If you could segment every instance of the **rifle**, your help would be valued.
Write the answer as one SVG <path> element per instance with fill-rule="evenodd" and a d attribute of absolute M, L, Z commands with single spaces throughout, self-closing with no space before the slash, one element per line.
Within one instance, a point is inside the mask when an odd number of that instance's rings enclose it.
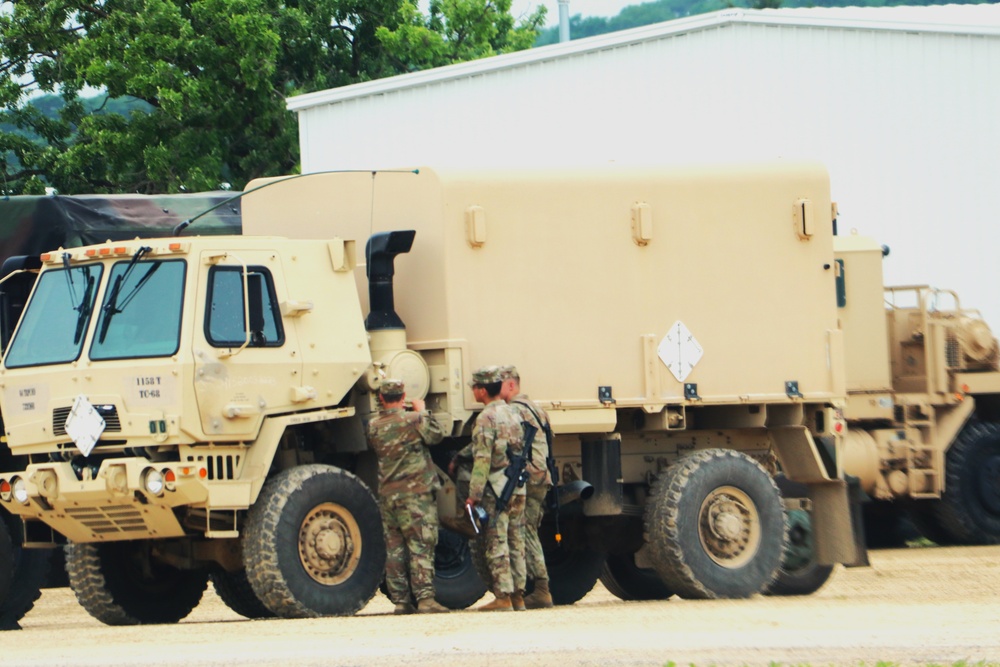
<path fill-rule="evenodd" d="M 543 421 L 529 401 L 517 400 L 516 402 L 529 410 L 536 420 L 542 427 L 544 431 L 548 448 L 548 454 L 546 458 L 546 466 L 551 477 L 552 485 L 546 500 L 547 509 L 552 513 L 555 523 L 555 540 L 558 545 L 561 541 L 562 537 L 559 525 L 559 513 L 560 507 L 557 493 L 559 478 L 559 473 L 553 451 L 553 442 L 554 436 L 549 421 Z"/>
<path fill-rule="evenodd" d="M 528 478 L 527 463 L 531 460 L 532 452 L 532 444 L 538 429 L 524 420 L 522 426 L 524 434 L 522 450 L 521 454 L 514 454 L 509 446 L 507 450 L 508 465 L 504 472 L 506 479 L 504 486 L 497 498 L 497 511 L 501 512 L 506 509 L 514 492 L 517 487 L 523 487 Z"/>
<path fill-rule="evenodd" d="M 552 483 L 552 487 L 549 491 L 547 499 L 548 508 L 553 514 L 555 525 L 554 539 L 558 545 L 561 541 L 562 537 L 559 525 L 559 513 L 560 507 L 558 497 L 558 488 L 559 474 L 552 447 L 553 435 L 550 425 L 546 423 L 544 426 L 546 438 L 548 446 L 548 455 L 546 459 L 546 465 L 550 475 Z"/>

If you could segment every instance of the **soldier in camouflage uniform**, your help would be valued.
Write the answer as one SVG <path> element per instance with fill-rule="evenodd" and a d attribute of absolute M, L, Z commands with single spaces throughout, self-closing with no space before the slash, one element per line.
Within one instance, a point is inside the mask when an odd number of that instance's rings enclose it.
<path fill-rule="evenodd" d="M 404 386 L 400 380 L 387 379 L 380 382 L 379 400 L 383 408 L 368 424 L 368 440 L 378 459 L 380 506 L 387 550 L 386 581 L 389 597 L 395 604 L 395 614 L 448 612 L 434 598 L 434 557 L 438 534 L 438 517 L 434 491 L 441 486 L 426 446 L 439 443 L 443 438 L 443 428 L 419 398 L 412 401 L 413 412 L 404 411 Z"/>
<path fill-rule="evenodd" d="M 523 599 L 527 609 L 553 607 L 553 602 L 549 588 L 549 577 L 538 532 L 545 511 L 544 502 L 547 494 L 552 486 L 552 479 L 547 466 L 549 451 L 546 431 L 549 426 L 548 414 L 525 394 L 521 393 L 519 373 L 514 366 L 506 366 L 501 369 L 502 384 L 501 397 L 517 412 L 519 422 L 527 422 L 538 429 L 532 444 L 532 457 L 527 466 L 528 475 L 524 524 L 525 557 L 528 577 L 534 580 L 534 591 Z"/>
<path fill-rule="evenodd" d="M 479 369 L 475 372 L 471 383 L 475 399 L 486 406 L 477 418 L 472 436 L 471 448 L 473 466 L 467 505 L 482 505 L 490 515 L 490 523 L 484 535 L 487 559 L 492 579 L 491 587 L 496 599 L 481 607 L 482 611 L 503 611 L 524 609 L 523 593 L 526 582 L 523 539 L 523 519 L 525 502 L 524 487 L 517 488 L 508 505 L 503 511 L 497 512 L 496 502 L 506 481 L 504 473 L 509 463 L 507 451 L 508 447 L 519 454 L 523 435 L 522 429 L 514 411 L 499 397 L 502 384 L 499 367 L 494 366 Z"/>

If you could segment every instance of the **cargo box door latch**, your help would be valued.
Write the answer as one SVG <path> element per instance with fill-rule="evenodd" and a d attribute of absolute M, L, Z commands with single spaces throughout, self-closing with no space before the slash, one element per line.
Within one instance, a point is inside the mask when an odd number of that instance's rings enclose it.
<path fill-rule="evenodd" d="M 795 202 L 793 209 L 793 216 L 795 229 L 799 238 L 803 240 L 807 240 L 811 238 L 815 232 L 815 216 L 813 203 L 808 199 L 800 199 Z"/>
<path fill-rule="evenodd" d="M 466 239 L 469 245 L 473 248 L 479 248 L 485 244 L 487 231 L 485 209 L 480 206 L 470 206 L 465 210 L 466 232 Z"/>
<path fill-rule="evenodd" d="M 645 246 L 653 239 L 653 223 L 651 206 L 647 203 L 643 202 L 638 202 L 633 204 L 631 212 L 632 232 L 633 241 L 640 247 Z"/>

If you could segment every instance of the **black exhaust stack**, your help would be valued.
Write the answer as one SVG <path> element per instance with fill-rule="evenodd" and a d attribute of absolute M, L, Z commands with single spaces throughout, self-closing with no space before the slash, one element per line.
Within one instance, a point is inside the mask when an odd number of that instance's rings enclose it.
<path fill-rule="evenodd" d="M 394 259 L 396 255 L 407 253 L 411 250 L 416 230 L 401 230 L 403 231 L 383 232 L 373 234 L 366 244 L 366 271 L 369 283 L 369 291 L 370 311 L 365 321 L 366 330 L 371 331 L 394 329 L 404 329 L 405 325 L 394 310 L 394 293 L 393 289 Z"/>

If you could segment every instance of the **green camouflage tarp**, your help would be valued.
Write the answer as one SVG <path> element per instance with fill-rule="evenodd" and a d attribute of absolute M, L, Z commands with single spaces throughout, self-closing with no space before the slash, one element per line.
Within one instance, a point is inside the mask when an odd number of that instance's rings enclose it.
<path fill-rule="evenodd" d="M 22 196 L 0 197 L 0 261 L 13 255 L 36 255 L 63 247 L 74 247 L 107 241 L 118 241 L 141 237 L 167 237 L 178 224 L 194 217 L 231 198 L 235 199 L 198 218 L 181 235 L 241 234 L 241 201 L 238 192 L 207 192 L 174 195 L 122 195 Z"/>

